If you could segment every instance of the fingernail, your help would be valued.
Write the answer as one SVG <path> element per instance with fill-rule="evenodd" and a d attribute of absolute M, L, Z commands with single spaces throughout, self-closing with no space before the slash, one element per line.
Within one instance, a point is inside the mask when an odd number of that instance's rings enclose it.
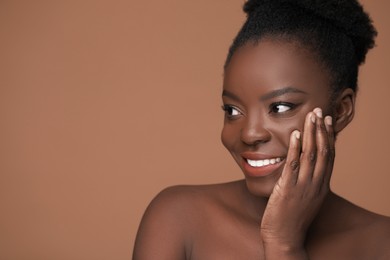
<path fill-rule="evenodd" d="M 330 116 L 326 116 L 325 119 L 325 123 L 328 125 L 332 125 L 332 117 Z"/>
<path fill-rule="evenodd" d="M 311 113 L 310 118 L 313 124 L 314 122 L 315 124 L 316 118 L 314 114 L 313 113 L 312 115 Z"/>
<path fill-rule="evenodd" d="M 316 108 L 312 111 L 320 118 L 322 118 L 322 109 L 320 108 Z"/>
<path fill-rule="evenodd" d="M 294 133 L 294 135 L 296 139 L 300 139 L 300 132 L 297 130 L 295 130 Z"/>

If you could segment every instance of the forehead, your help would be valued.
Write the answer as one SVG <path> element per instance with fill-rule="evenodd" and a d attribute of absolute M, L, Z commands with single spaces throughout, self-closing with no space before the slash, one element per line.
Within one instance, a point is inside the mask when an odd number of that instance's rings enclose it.
<path fill-rule="evenodd" d="M 225 70 L 224 79 L 224 89 L 250 86 L 259 90 L 276 89 L 290 86 L 301 89 L 308 93 L 327 93 L 330 89 L 330 77 L 327 71 L 317 59 L 316 55 L 306 48 L 296 42 L 271 39 L 264 39 L 256 43 L 252 41 L 248 43 L 236 50 Z"/>

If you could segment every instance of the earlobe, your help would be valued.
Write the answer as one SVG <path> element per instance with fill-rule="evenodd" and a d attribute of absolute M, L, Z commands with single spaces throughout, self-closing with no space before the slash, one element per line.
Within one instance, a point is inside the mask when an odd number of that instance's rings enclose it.
<path fill-rule="evenodd" d="M 336 105 L 335 110 L 334 123 L 334 127 L 335 133 L 339 133 L 341 131 L 351 122 L 354 116 L 355 110 L 355 101 L 356 93 L 350 88 L 346 88 L 348 89 L 343 90 L 341 94 L 339 95 L 335 104 Z"/>

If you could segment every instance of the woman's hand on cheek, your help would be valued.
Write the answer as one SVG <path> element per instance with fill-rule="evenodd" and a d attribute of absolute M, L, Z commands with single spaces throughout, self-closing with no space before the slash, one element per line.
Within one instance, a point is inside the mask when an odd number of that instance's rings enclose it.
<path fill-rule="evenodd" d="M 266 259 L 282 259 L 291 256 L 291 259 L 301 259 L 307 257 L 304 246 L 307 230 L 318 212 L 329 191 L 329 184 L 334 162 L 334 134 L 332 126 L 332 118 L 328 116 L 324 120 L 320 109 L 316 108 L 306 116 L 303 134 L 298 131 L 294 131 L 290 137 L 290 143 L 287 157 L 283 172 L 274 188 L 272 193 L 268 201 L 261 223 L 261 234 L 265 251 Z"/>

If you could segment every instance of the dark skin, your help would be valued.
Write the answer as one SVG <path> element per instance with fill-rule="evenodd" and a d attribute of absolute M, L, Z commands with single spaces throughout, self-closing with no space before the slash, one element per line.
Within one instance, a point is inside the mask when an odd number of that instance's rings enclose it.
<path fill-rule="evenodd" d="M 166 189 L 154 199 L 144 215 L 137 237 L 133 256 L 134 260 L 169 259 L 320 259 L 390 259 L 390 219 L 367 211 L 332 193 L 329 184 L 333 168 L 335 135 L 345 128 L 353 118 L 355 95 L 351 89 L 345 88 L 334 102 L 330 103 L 330 76 L 312 53 L 298 43 L 266 38 L 255 44 L 248 43 L 236 51 L 226 69 L 224 78 L 223 95 L 225 121 L 222 133 L 222 142 L 241 168 L 245 176 L 244 180 L 223 184 L 196 186 L 179 186 Z"/>

